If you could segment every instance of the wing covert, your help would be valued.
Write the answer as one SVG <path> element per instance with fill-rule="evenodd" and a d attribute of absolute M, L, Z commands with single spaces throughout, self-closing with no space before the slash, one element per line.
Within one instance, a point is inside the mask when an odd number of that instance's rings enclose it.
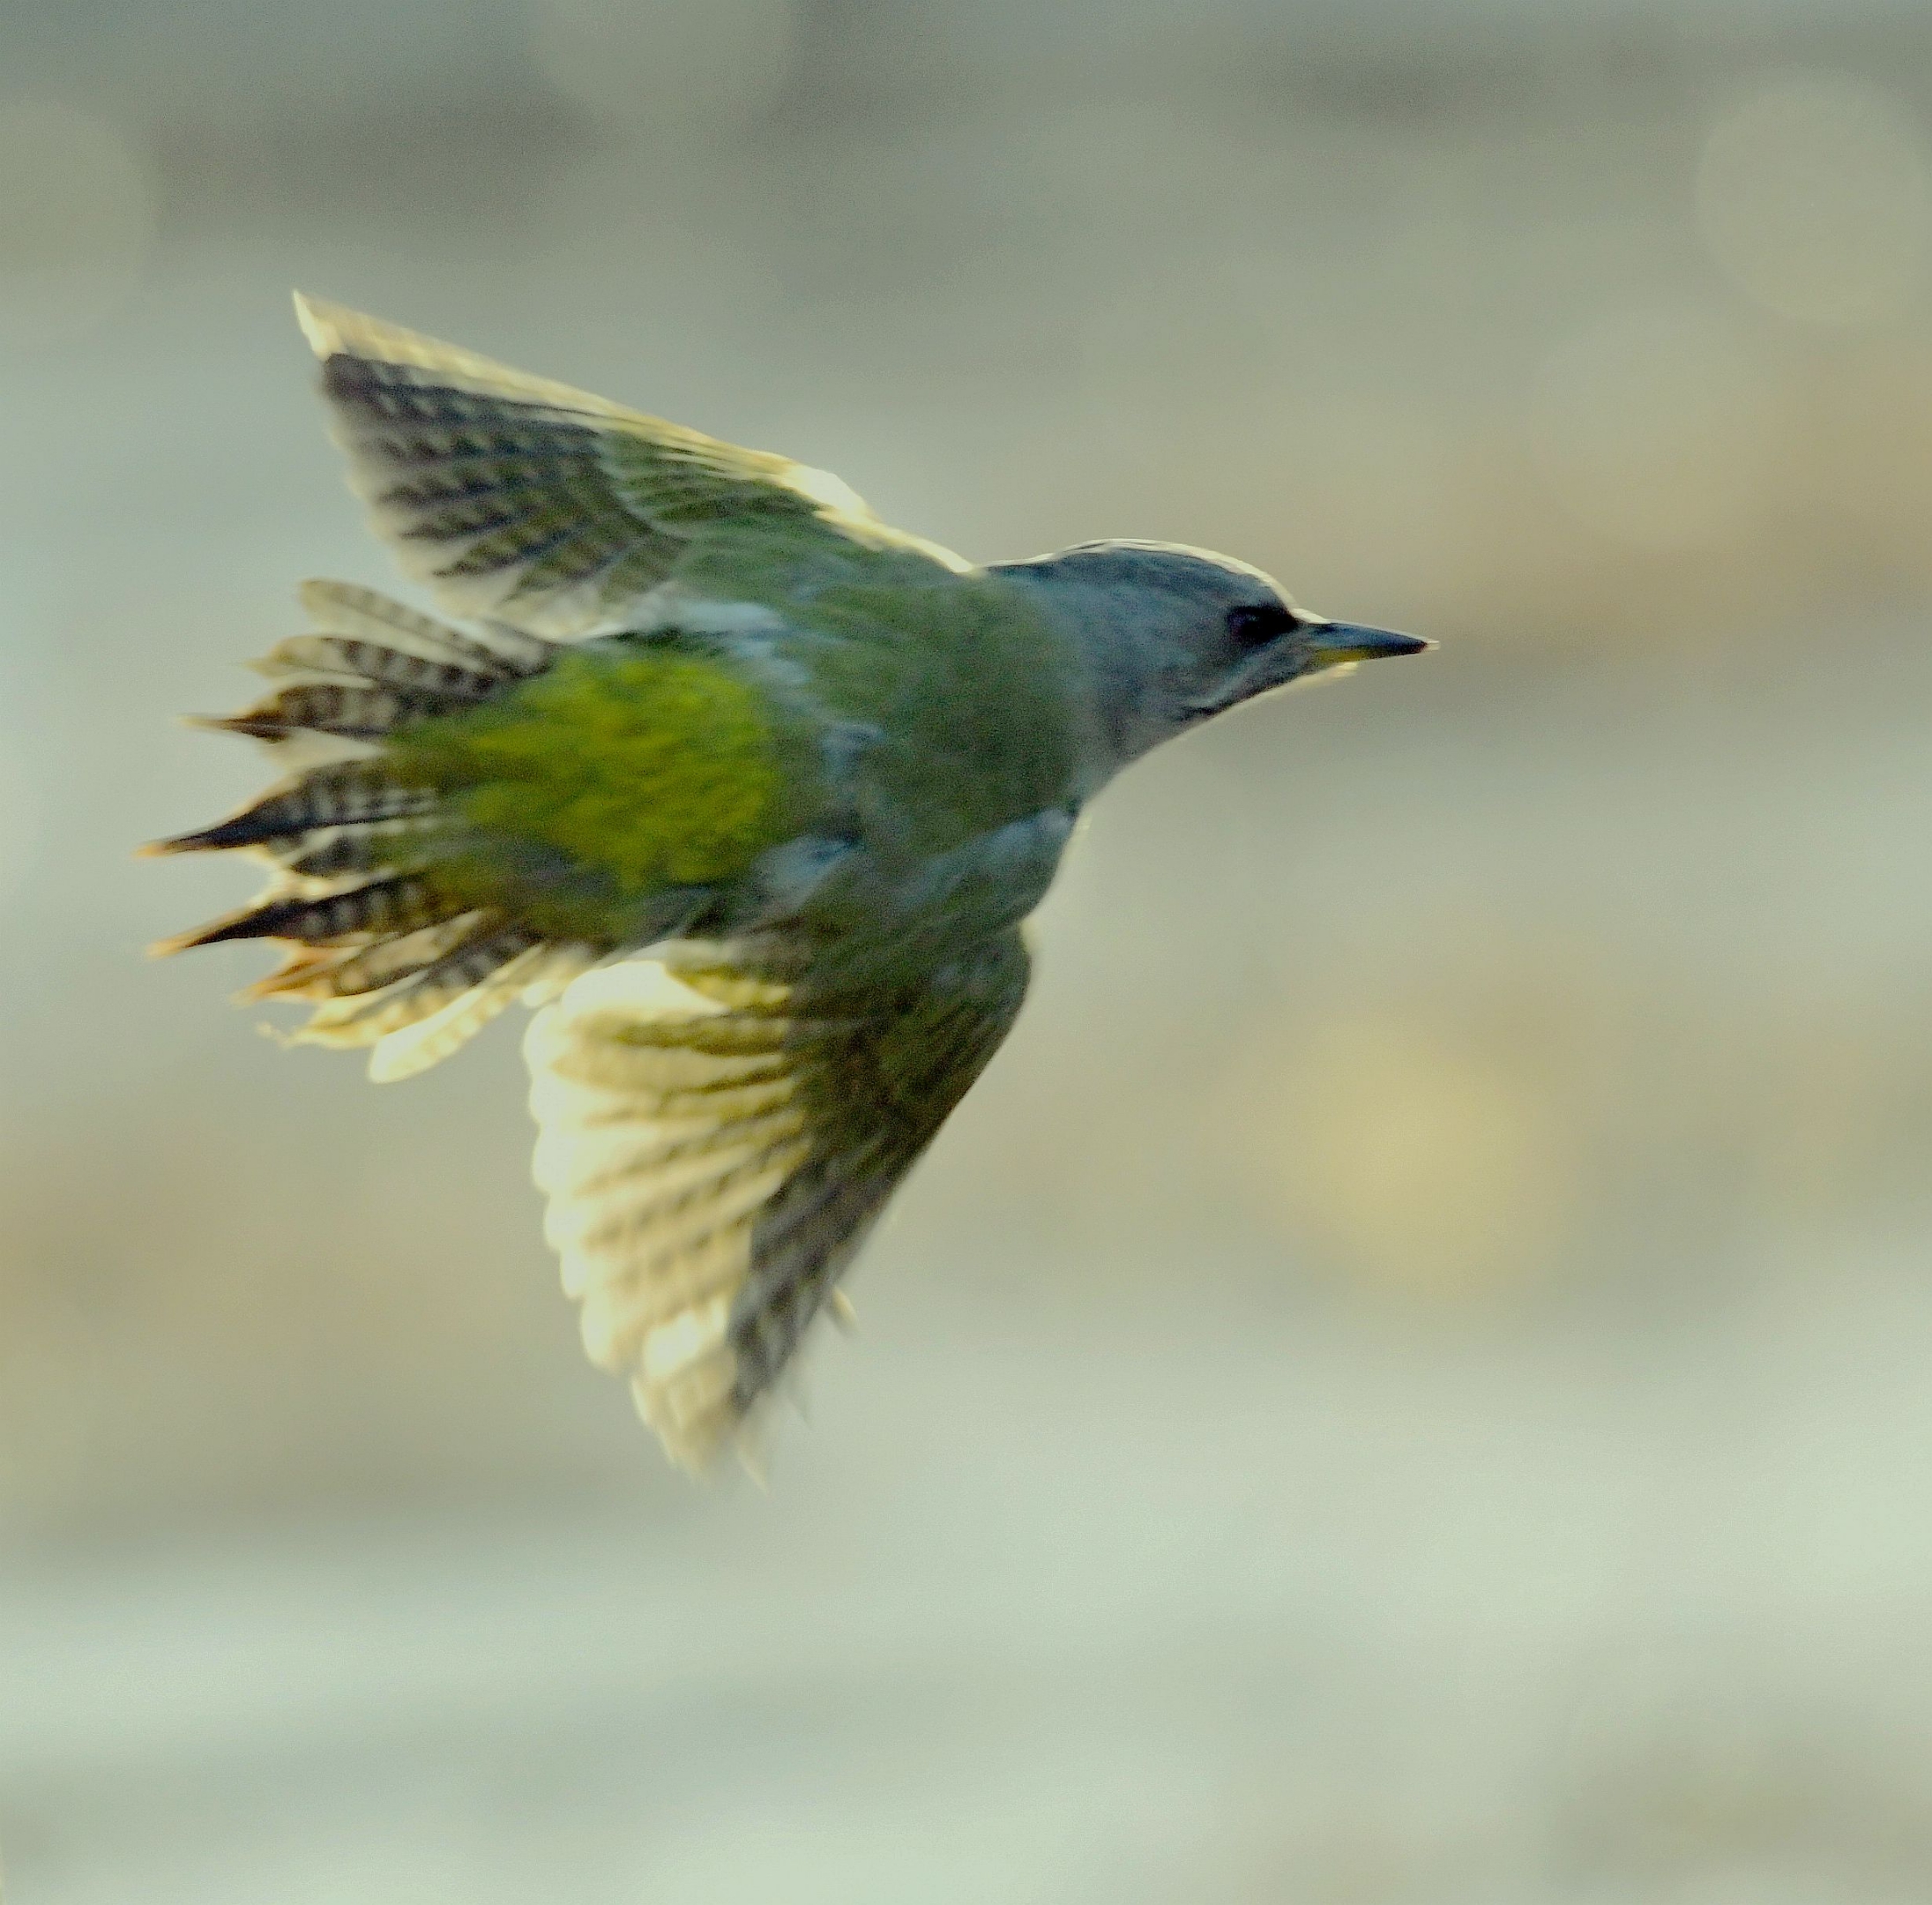
<path fill-rule="evenodd" d="M 319 360 L 337 439 L 351 462 L 351 484 L 404 563 L 454 614 L 504 618 L 540 634 L 567 639 L 602 626 L 673 574 L 694 541 L 724 526 L 761 524 L 868 545 L 923 546 L 880 525 L 862 500 L 837 477 L 769 452 L 745 450 L 347 310 L 296 296 L 298 318 Z"/>
<path fill-rule="evenodd" d="M 546 1236 L 561 1254 L 565 1291 L 581 1304 L 586 1349 L 600 1367 L 630 1376 L 639 1412 L 683 1466 L 704 1468 L 767 1393 L 891 1195 L 1009 1031 L 1025 994 L 1030 962 L 1015 930 L 907 983 L 856 991 L 816 985 L 805 960 L 784 946 L 679 949 L 587 973 L 533 1020 L 526 1042 L 539 1134 L 534 1176 L 550 1200 Z"/>

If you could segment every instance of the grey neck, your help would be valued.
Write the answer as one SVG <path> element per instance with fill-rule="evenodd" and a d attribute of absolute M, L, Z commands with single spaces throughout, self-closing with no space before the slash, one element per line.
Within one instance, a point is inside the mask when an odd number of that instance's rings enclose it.
<path fill-rule="evenodd" d="M 1091 794 L 1125 766 L 1184 726 L 1172 708 L 1167 646 L 1147 616 L 1145 597 L 1128 584 L 1071 573 L 1050 557 L 991 566 L 990 572 L 1022 586 L 1076 648 L 1085 666 L 1092 693 L 1093 722 L 1085 752 L 1083 793 Z"/>

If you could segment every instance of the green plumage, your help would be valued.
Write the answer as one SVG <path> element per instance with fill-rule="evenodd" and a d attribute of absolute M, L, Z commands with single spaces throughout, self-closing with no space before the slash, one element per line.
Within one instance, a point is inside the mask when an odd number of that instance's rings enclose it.
<path fill-rule="evenodd" d="M 1116 769 L 1171 732 L 1319 666 L 1310 626 L 1264 576 L 1222 558 L 1154 545 L 1103 545 L 988 571 L 884 524 L 839 480 L 771 453 L 744 450 L 352 313 L 297 300 L 354 486 L 407 566 L 472 627 L 460 631 L 351 586 L 307 585 L 313 631 L 279 644 L 260 666 L 276 685 L 228 726 L 303 763 L 248 809 L 161 850 L 242 849 L 271 863 L 270 885 L 251 907 L 172 945 L 271 938 L 287 961 L 252 992 L 309 1004 L 308 1041 L 371 1047 L 371 1075 L 396 1079 L 438 1062 L 516 998 L 541 1007 L 526 1041 L 547 1225 L 593 1359 L 629 1376 L 640 1410 L 677 1460 L 697 1467 L 740 1433 L 892 1192 L 1012 1026 L 1028 981 L 1018 924 L 1047 891 L 1079 807 Z M 1329 661 L 1421 646 L 1325 624 Z"/>
<path fill-rule="evenodd" d="M 502 618 L 466 634 L 339 584 L 309 587 L 317 632 L 280 643 L 264 665 L 281 684 L 229 726 L 280 745 L 305 734 L 369 751 L 291 778 L 250 809 L 172 848 L 251 847 L 277 869 L 260 901 L 195 938 L 274 937 L 291 950 L 260 993 L 308 1000 L 312 1041 L 375 1046 L 375 1074 L 397 1077 L 444 1056 L 520 990 L 555 990 L 588 964 L 652 945 L 684 980 L 660 1000 L 634 962 L 586 975 L 532 1030 L 541 1180 L 553 1195 L 551 1229 L 597 1359 L 631 1371 L 640 1408 L 683 1460 L 703 1461 L 767 1391 L 875 1215 L 1006 1032 L 1026 990 L 1026 958 L 1011 928 L 1050 878 L 1077 787 L 1085 720 L 1077 654 L 1021 588 L 879 523 L 836 478 L 725 444 L 350 315 L 303 308 L 356 487 L 410 564 L 458 611 Z"/>
<path fill-rule="evenodd" d="M 857 763 L 858 795 L 881 848 L 914 856 L 943 854 L 1073 796 L 1082 723 L 1076 657 L 1029 601 L 1003 579 L 928 576 L 841 582 L 820 591 L 798 609 L 784 651 L 799 658 L 819 704 L 839 719 L 862 724 L 876 737 Z"/>
<path fill-rule="evenodd" d="M 792 833 L 804 808 L 806 752 L 783 749 L 774 709 L 753 687 L 719 664 L 656 646 L 607 643 L 562 656 L 549 670 L 474 706 L 409 724 L 392 736 L 385 756 L 399 781 L 439 792 L 451 842 L 438 878 L 458 895 L 514 901 L 515 869 L 534 851 L 604 887 L 624 909 L 668 887 L 708 885 L 742 876 L 761 853 Z"/>

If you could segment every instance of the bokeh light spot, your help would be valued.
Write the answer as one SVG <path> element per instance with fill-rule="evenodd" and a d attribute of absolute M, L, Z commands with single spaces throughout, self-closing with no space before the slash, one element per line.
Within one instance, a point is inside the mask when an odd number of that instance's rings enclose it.
<path fill-rule="evenodd" d="M 1876 87 L 1825 76 L 1796 76 L 1772 84 L 1719 123 L 1708 138 L 1699 170 L 1696 197 L 1702 229 L 1712 252 L 1753 296 L 1784 317 L 1818 324 L 1853 325 L 1884 319 L 1899 310 L 1920 279 L 1932 235 L 1932 171 L 1921 131 L 1895 101 Z"/>
<path fill-rule="evenodd" d="M 1552 1115 L 1534 1080 L 1518 1074 L 1483 1046 L 1391 1019 L 1364 1015 L 1337 1019 L 1317 1032 L 1280 1086 L 1281 1102 L 1299 1108 L 1294 1130 L 1273 1127 L 1264 1163 L 1279 1214 L 1368 1281 L 1412 1293 L 1457 1296 L 1514 1282 L 1533 1273 L 1555 1252 L 1575 1200 L 1576 1171 L 1562 1119 Z"/>

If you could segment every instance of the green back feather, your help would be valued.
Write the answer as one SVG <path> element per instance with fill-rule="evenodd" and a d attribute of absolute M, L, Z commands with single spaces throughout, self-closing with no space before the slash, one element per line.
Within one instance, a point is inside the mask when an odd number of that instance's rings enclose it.
<path fill-rule="evenodd" d="M 798 668 L 820 718 L 850 725 L 872 737 L 855 760 L 853 796 L 869 845 L 897 860 L 949 853 L 988 833 L 1069 801 L 1077 776 L 1082 721 L 1078 658 L 1033 604 L 996 577 L 906 574 L 883 557 L 881 577 L 837 581 L 794 603 L 778 651 Z"/>
<path fill-rule="evenodd" d="M 623 908 L 667 888 L 710 885 L 742 876 L 762 852 L 798 831 L 809 790 L 808 756 L 796 746 L 767 697 L 720 663 L 659 645 L 603 641 L 562 655 L 550 670 L 480 705 L 411 725 L 392 737 L 386 758 L 399 780 L 438 790 L 455 833 L 436 874 L 440 884 L 472 900 L 510 898 L 533 856 L 556 861 Z"/>

